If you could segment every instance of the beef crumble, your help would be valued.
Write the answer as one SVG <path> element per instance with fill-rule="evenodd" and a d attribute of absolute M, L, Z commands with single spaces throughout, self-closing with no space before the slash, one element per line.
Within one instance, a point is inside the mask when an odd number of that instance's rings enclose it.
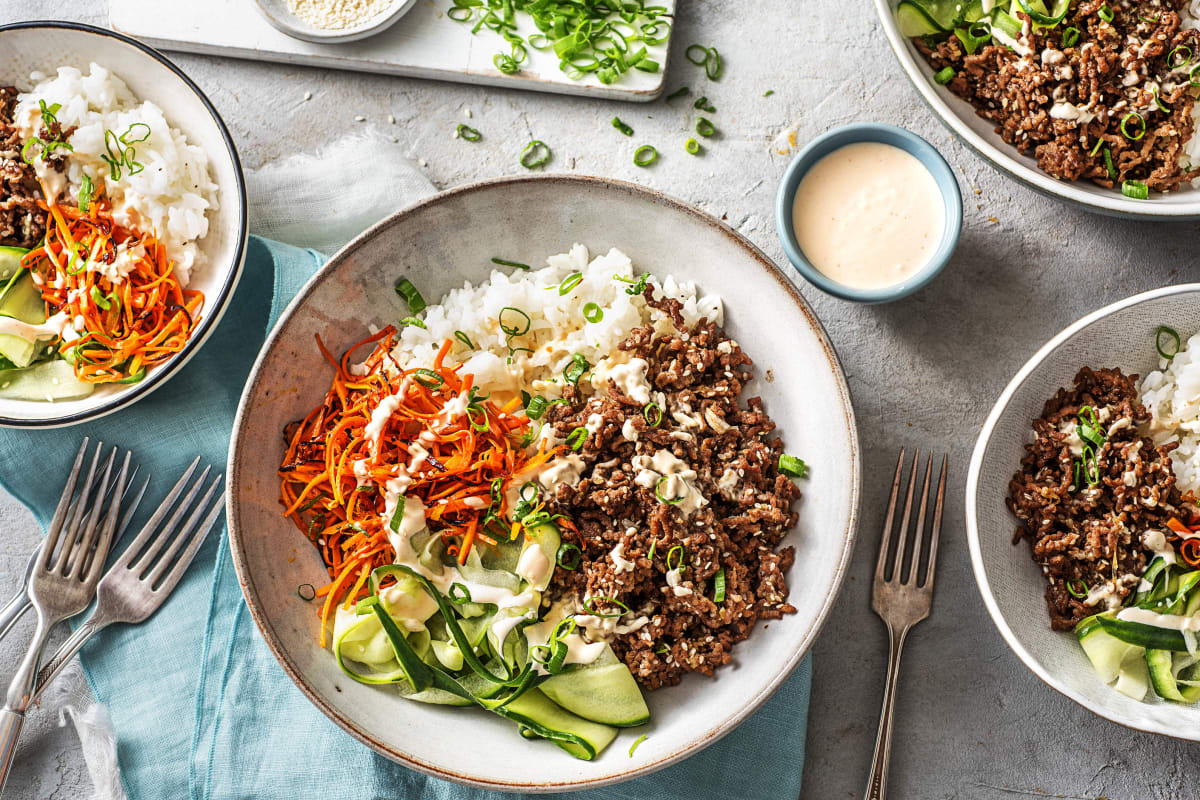
<path fill-rule="evenodd" d="M 641 684 L 651 689 L 676 684 L 689 670 L 711 675 L 716 667 L 730 662 L 732 645 L 748 637 L 758 619 L 775 619 L 796 609 L 788 603 L 785 574 L 794 561 L 794 548 L 775 549 L 799 516 L 790 509 L 801 493 L 794 482 L 777 469 L 782 446 L 758 396 L 738 405 L 751 361 L 719 327 L 705 320 L 688 329 L 683 323 L 677 300 L 655 298 L 651 286 L 646 291 L 647 302 L 674 321 L 675 332 L 656 335 L 653 325 L 635 329 L 619 347 L 630 360 L 643 359 L 653 405 L 629 395 L 611 378 L 606 391 L 588 399 L 573 387 L 566 387 L 567 404 L 554 405 L 545 417 L 558 438 L 565 439 L 582 427 L 588 434 L 579 451 L 583 464 L 582 479 L 573 486 L 563 483 L 556 489 L 555 510 L 571 518 L 575 526 L 564 526 L 564 540 L 582 549 L 581 564 L 574 571 L 560 570 L 550 600 L 589 601 L 591 611 L 621 615 L 595 621 L 607 627 L 612 647 Z M 724 577 L 724 600 L 713 600 L 720 569 Z"/>
<path fill-rule="evenodd" d="M 1200 31 L 1181 28 L 1180 10 L 1184 0 L 1144 0 L 1140 2 L 1073 1 L 1064 20 L 1054 27 L 1037 27 L 1023 11 L 1016 14 L 1022 28 L 1011 48 L 996 38 L 971 55 L 960 38 L 952 34 L 937 44 L 920 37 L 913 41 L 935 72 L 950 67 L 955 72 L 947 87 L 975 107 L 979 116 L 996 123 L 995 132 L 1021 152 L 1035 158 L 1040 169 L 1061 180 L 1087 180 L 1110 189 L 1128 180 L 1141 181 L 1152 191 L 1170 191 L 1200 175 L 1200 164 L 1179 164 L 1184 144 L 1193 134 L 1192 109 L 1195 101 L 1188 71 L 1200 62 Z"/>
<path fill-rule="evenodd" d="M 1023 523 L 1013 540 L 1029 539 L 1032 555 L 1049 582 L 1045 595 L 1053 629 L 1068 630 L 1085 617 L 1121 603 L 1136 587 L 1152 553 L 1142 542 L 1146 531 L 1164 530 L 1169 518 L 1179 515 L 1182 502 L 1168 454 L 1178 445 L 1170 443 L 1157 447 L 1137 430 L 1150 416 L 1139 400 L 1135 376 L 1125 376 L 1119 369 L 1081 369 L 1072 389 L 1062 389 L 1046 404 L 1041 417 L 1032 421 L 1036 439 L 1026 446 L 1027 453 L 1009 485 L 1008 507 Z M 1077 466 L 1083 445 L 1078 432 L 1080 411 L 1090 405 L 1106 438 L 1095 453 L 1094 486 Z"/>
<path fill-rule="evenodd" d="M 12 87 L 0 87 L 0 246 L 32 248 L 43 238 L 46 228 L 46 212 L 39 207 L 37 199 L 41 194 L 35 170 L 22 159 L 23 142 L 14 124 L 14 113 L 17 102 L 18 90 Z"/>

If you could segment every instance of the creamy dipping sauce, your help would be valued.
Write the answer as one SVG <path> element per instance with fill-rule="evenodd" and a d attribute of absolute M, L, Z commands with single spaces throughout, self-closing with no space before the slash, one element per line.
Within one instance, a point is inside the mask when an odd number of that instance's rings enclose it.
<path fill-rule="evenodd" d="M 810 168 L 798 187 L 793 206 L 793 230 L 802 251 L 815 268 L 836 283 L 855 289 L 878 289 L 899 284 L 925 267 L 937 248 L 946 224 L 941 193 L 932 175 L 916 157 L 895 146 L 873 142 L 848 144 L 826 155 Z"/>

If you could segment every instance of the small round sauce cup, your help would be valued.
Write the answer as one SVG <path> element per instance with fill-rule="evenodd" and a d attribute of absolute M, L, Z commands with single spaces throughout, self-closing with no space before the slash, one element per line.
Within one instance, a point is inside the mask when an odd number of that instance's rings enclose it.
<path fill-rule="evenodd" d="M 822 291 L 845 300 L 863 303 L 881 303 L 895 301 L 922 288 L 941 272 L 954 252 L 962 228 L 962 198 L 954 173 L 940 153 L 921 137 L 899 127 L 880 123 L 856 123 L 831 130 L 813 140 L 800 150 L 788 166 L 780 183 L 776 200 L 776 220 L 777 232 L 787 258 L 803 277 Z M 932 176 L 940 192 L 943 211 L 943 225 L 940 238 L 926 263 L 902 281 L 878 288 L 855 288 L 837 282 L 819 270 L 806 256 L 796 236 L 793 219 L 795 198 L 801 183 L 812 167 L 823 158 L 845 146 L 866 141 L 894 146 L 914 156 Z"/>

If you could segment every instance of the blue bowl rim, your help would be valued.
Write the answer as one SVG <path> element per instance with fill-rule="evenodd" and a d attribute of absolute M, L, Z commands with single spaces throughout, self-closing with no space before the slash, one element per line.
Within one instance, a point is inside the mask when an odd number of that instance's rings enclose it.
<path fill-rule="evenodd" d="M 923 288 L 941 272 L 956 248 L 962 227 L 962 195 L 953 171 L 940 152 L 922 137 L 906 129 L 886 123 L 861 122 L 840 126 L 824 133 L 809 142 L 793 157 L 780 181 L 776 201 L 776 221 L 777 233 L 786 256 L 794 268 L 808 281 L 826 293 L 845 300 L 864 303 L 878 303 L 898 300 Z M 927 265 L 911 278 L 896 285 L 878 289 L 857 289 L 835 282 L 816 269 L 803 254 L 792 228 L 792 210 L 796 191 L 803 177 L 820 158 L 813 155 L 818 152 L 823 156 L 842 146 L 862 142 L 878 142 L 900 147 L 918 158 L 934 178 L 941 192 L 945 214 L 945 224 L 940 243 Z M 836 141 L 836 147 L 827 146 Z"/>

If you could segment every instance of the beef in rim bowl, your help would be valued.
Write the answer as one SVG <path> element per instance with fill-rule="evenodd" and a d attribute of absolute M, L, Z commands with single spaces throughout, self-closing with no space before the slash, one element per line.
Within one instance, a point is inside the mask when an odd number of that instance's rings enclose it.
<path fill-rule="evenodd" d="M 586 177 L 548 176 L 492 181 L 437 195 L 379 224 L 335 256 L 294 300 L 260 357 L 241 403 L 229 462 L 231 549 L 252 615 L 285 670 L 320 710 L 388 758 L 438 776 L 482 786 L 542 792 L 601 785 L 641 775 L 691 754 L 734 728 L 780 685 L 807 651 L 834 597 L 850 551 L 858 481 L 858 454 L 851 407 L 835 356 L 811 312 L 774 266 L 735 232 L 688 206 L 628 184 Z M 455 745 L 464 735 L 485 745 L 465 763 Z M 777 357 L 779 321 L 789 323 L 788 359 Z M 472 219 L 472 236 L 461 236 L 462 219 Z"/>
<path fill-rule="evenodd" d="M 974 452 L 967 484 L 967 532 L 977 580 L 992 619 L 1017 654 L 1044 682 L 1096 713 L 1133 728 L 1195 740 L 1200 688 L 1197 634 L 1200 630 L 1200 544 L 1198 511 L 1197 386 L 1200 382 L 1200 314 L 1196 312 L 1200 286 L 1192 284 L 1146 292 L 1092 313 L 1056 336 L 1024 366 L 1002 394 L 984 426 Z"/>
<path fill-rule="evenodd" d="M 185 363 L 218 323 L 240 275 L 246 240 L 244 187 L 239 161 L 229 134 L 210 102 L 180 70 L 155 51 L 121 35 L 83 25 L 52 22 L 29 22 L 0 27 L 0 232 L 0 425 L 46 427 L 72 424 L 117 410 L 161 385 Z"/>

